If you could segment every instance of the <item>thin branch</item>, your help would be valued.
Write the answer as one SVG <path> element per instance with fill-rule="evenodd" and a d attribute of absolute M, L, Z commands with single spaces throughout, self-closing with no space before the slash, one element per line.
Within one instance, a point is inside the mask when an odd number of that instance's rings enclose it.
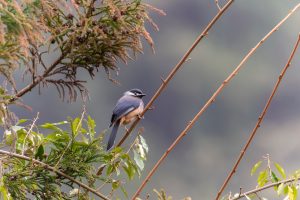
<path fill-rule="evenodd" d="M 291 179 L 284 180 L 274 183 L 269 184 L 262 187 L 251 190 L 241 194 L 237 197 L 228 199 L 231 200 L 237 200 L 247 196 L 251 194 L 255 194 L 256 193 L 267 189 L 272 187 L 277 186 L 281 184 L 285 184 L 295 181 L 299 181 L 300 179 L 300 177 L 296 178 L 289 178 Z"/>
<path fill-rule="evenodd" d="M 222 9 L 220 5 L 219 4 L 219 0 L 215 0 L 215 3 L 217 7 L 219 10 L 220 11 Z"/>
<path fill-rule="evenodd" d="M 292 51 L 290 56 L 285 66 L 281 72 L 277 81 L 269 98 L 262 112 L 259 117 L 257 122 L 245 145 L 241 151 L 239 156 L 232 169 L 228 176 L 221 187 L 217 195 L 216 200 L 218 200 L 228 183 L 231 178 L 236 171 L 238 166 L 246 151 L 254 137 L 266 113 L 275 94 L 281 81 L 283 76 L 284 76 L 286 71 L 290 65 L 293 58 L 298 47 L 300 40 L 300 35 L 299 35 L 293 50 Z M 295 7 L 294 11 L 298 8 L 300 7 L 300 4 L 299 4 Z M 293 13 L 291 11 L 291 13 L 289 15 Z"/>
<path fill-rule="evenodd" d="M 53 172 L 57 174 L 66 178 L 75 183 L 81 187 L 91 192 L 102 199 L 107 200 L 111 200 L 105 196 L 105 195 L 98 192 L 94 189 L 79 181 L 78 181 L 72 177 L 62 172 L 47 164 L 35 159 L 22 155 L 6 151 L 2 150 L 0 150 L 0 154 L 4 154 L 10 156 L 18 158 L 25 160 L 27 160 L 40 165 L 45 169 Z"/>
<path fill-rule="evenodd" d="M 136 192 L 131 200 L 135 200 L 139 195 L 141 191 L 145 186 L 159 166 L 162 162 L 167 156 L 174 148 L 177 144 L 187 133 L 198 119 L 215 100 L 216 98 L 221 92 L 231 79 L 238 74 L 239 71 L 243 65 L 249 58 L 258 48 L 258 47 L 262 45 L 264 41 L 282 25 L 300 6 L 300 2 L 291 12 L 270 31 L 262 40 L 258 42 L 256 46 L 250 50 L 250 51 L 243 59 L 233 72 L 228 76 L 215 92 L 200 110 L 188 124 L 186 127 L 179 135 L 167 150 L 157 162 L 149 173 Z M 217 199 L 218 199 L 220 195 L 219 193 L 223 191 L 223 190 L 218 193 L 218 195 Z M 226 8 L 226 4 L 223 8 L 224 9 Z"/>
<path fill-rule="evenodd" d="M 64 59 L 65 55 L 63 52 L 50 67 L 46 69 L 42 75 L 34 79 L 31 84 L 28 85 L 19 91 L 14 97 L 9 100 L 9 102 L 12 102 L 23 96 L 25 94 L 30 91 L 37 85 L 44 80 L 55 67 Z"/>
<path fill-rule="evenodd" d="M 202 33 L 198 36 L 192 45 L 187 51 L 178 63 L 174 66 L 172 70 L 164 81 L 163 81 L 158 89 L 146 106 L 144 110 L 141 114 L 140 116 L 142 117 L 152 105 L 161 93 L 166 87 L 170 81 L 175 75 L 176 73 L 182 66 L 186 61 L 191 53 L 203 38 L 208 35 L 208 32 L 222 15 L 230 6 L 233 2 L 235 0 L 229 0 L 227 4 L 222 8 L 210 22 L 206 27 Z M 117 146 L 121 146 L 138 123 L 140 120 L 140 118 L 137 118 L 126 132 L 122 139 L 120 141 Z"/>
<path fill-rule="evenodd" d="M 35 125 L 35 124 L 39 117 L 39 112 L 38 112 L 36 117 L 34 119 L 30 127 L 30 128 L 27 133 L 24 139 L 23 144 L 22 151 L 22 155 L 24 155 L 25 147 L 26 140 L 29 135 L 32 131 L 32 130 Z"/>

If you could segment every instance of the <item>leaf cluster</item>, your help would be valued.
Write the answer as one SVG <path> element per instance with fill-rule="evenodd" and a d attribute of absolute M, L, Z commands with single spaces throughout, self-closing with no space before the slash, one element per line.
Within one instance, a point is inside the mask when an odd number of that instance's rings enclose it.
<path fill-rule="evenodd" d="M 38 199 L 71 199 L 76 197 L 80 199 L 90 199 L 90 195 L 87 190 L 80 189 L 73 181 L 66 177 L 49 170 L 49 166 L 53 167 L 63 173 L 87 185 L 92 188 L 97 188 L 102 183 L 111 185 L 111 194 L 119 188 L 127 197 L 127 192 L 122 179 L 122 174 L 127 174 L 129 181 L 133 179 L 136 174 L 140 175 L 141 170 L 135 162 L 131 158 L 128 152 L 124 152 L 122 148 L 117 148 L 110 152 L 105 152 L 102 143 L 103 137 L 103 133 L 96 137 L 95 127 L 96 127 L 95 121 L 88 115 L 85 119 L 82 114 L 82 117 L 56 123 L 45 123 L 38 126 L 33 123 L 26 125 L 29 120 L 21 120 L 9 130 L 5 131 L 5 145 L 11 148 L 17 153 L 45 163 L 44 167 L 35 162 L 5 155 L 1 155 L 0 160 L 2 167 L 0 185 L 0 194 L 5 199 L 31 199 L 31 197 Z M 101 173 L 104 168 L 106 168 L 105 174 Z"/>
<path fill-rule="evenodd" d="M 257 175 L 256 181 L 257 183 L 257 189 L 262 188 L 268 184 L 277 183 L 273 187 L 274 190 L 278 196 L 282 195 L 286 197 L 284 199 L 296 200 L 298 195 L 298 185 L 297 181 L 300 177 L 300 170 L 297 170 L 289 176 L 290 178 L 294 180 L 295 181 L 284 181 L 288 179 L 284 169 L 280 164 L 276 162 L 272 162 L 269 157 L 269 155 L 268 154 L 264 161 L 263 159 L 254 164 L 250 172 L 251 176 Z M 248 195 L 244 195 L 247 200 L 256 199 L 267 199 L 262 197 L 255 192 Z M 226 197 L 223 197 L 224 200 L 226 199 L 230 200 L 231 199 L 237 199 L 240 197 L 241 193 L 237 193 L 232 196 L 230 195 Z M 265 167 L 261 167 L 264 162 L 266 163 Z"/>
<path fill-rule="evenodd" d="M 151 10 L 164 15 L 162 11 L 155 8 L 138 0 L 105 0 L 101 1 L 91 0 L 74 0 L 76 1 L 52 0 L 16 1 L 12 0 L 4 1 L 0 0 L 0 73 L 5 76 L 16 89 L 15 83 L 12 75 L 18 65 L 26 66 L 25 72 L 32 77 L 33 87 L 38 84 L 47 85 L 55 85 L 61 97 L 68 93 L 70 100 L 75 100 L 78 92 L 82 95 L 87 95 L 87 91 L 84 85 L 85 81 L 79 79 L 77 74 L 81 71 L 86 71 L 92 79 L 100 67 L 104 68 L 110 80 L 113 80 L 110 75 L 111 71 L 118 71 L 117 62 L 120 61 L 127 63 L 129 59 L 135 58 L 136 54 L 142 52 L 143 48 L 141 39 L 144 38 L 153 49 L 153 41 L 145 27 L 147 20 L 155 29 L 159 29 L 150 17 L 148 12 Z M 45 61 L 50 54 L 59 55 L 56 61 L 50 65 Z"/>

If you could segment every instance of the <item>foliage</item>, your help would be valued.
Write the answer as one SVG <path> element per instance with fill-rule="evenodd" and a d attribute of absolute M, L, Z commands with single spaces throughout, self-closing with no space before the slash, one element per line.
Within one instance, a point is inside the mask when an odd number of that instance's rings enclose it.
<path fill-rule="evenodd" d="M 124 1 L 116 0 L 105 0 L 101 1 L 91 0 L 77 0 L 71 1 L 57 0 L 26 0 L 22 1 L 8 0 L 9 1 L 0 0 L 0 72 L 11 84 L 16 89 L 10 102 L 14 101 L 21 96 L 37 85 L 54 85 L 63 99 L 68 94 L 69 100 L 75 101 L 79 92 L 82 96 L 87 96 L 87 90 L 84 85 L 85 81 L 79 79 L 77 75 L 79 71 L 86 71 L 93 78 L 100 67 L 103 67 L 111 80 L 110 71 L 119 71 L 116 65 L 119 60 L 125 63 L 130 59 L 134 59 L 130 55 L 131 53 L 135 57 L 137 53 L 141 53 L 143 49 L 141 38 L 144 38 L 153 49 L 153 41 L 145 27 L 145 22 L 150 22 L 156 30 L 158 28 L 148 14 L 149 10 L 164 14 L 162 11 L 155 8 L 138 0 L 128 0 Z M 32 84 L 18 92 L 13 76 L 13 72 L 17 69 L 17 66 L 25 66 L 25 73 L 31 76 Z M 45 60 L 53 59 L 53 55 L 58 58 L 50 65 Z"/>
<path fill-rule="evenodd" d="M 300 170 L 297 170 L 290 175 L 288 180 L 286 173 L 284 169 L 280 164 L 276 162 L 272 162 L 269 157 L 269 155 L 267 155 L 264 160 L 261 160 L 254 164 L 251 170 L 251 176 L 257 175 L 256 179 L 257 185 L 257 189 L 262 188 L 268 184 L 273 184 L 272 186 L 277 196 L 284 196 L 284 199 L 295 200 L 297 199 L 299 186 L 297 182 L 300 177 Z M 268 199 L 263 197 L 256 192 L 251 192 L 251 194 L 245 196 L 246 200 L 255 199 Z M 225 199 L 231 200 L 235 199 L 239 199 L 241 193 L 237 193 L 232 196 L 228 195 L 222 198 Z M 263 163 L 267 164 L 263 167 L 262 165 Z"/>
<path fill-rule="evenodd" d="M 138 166 L 137 162 L 131 159 L 130 152 L 124 152 L 122 148 L 116 148 L 110 152 L 103 151 L 103 134 L 96 136 L 95 128 L 96 124 L 90 116 L 84 118 L 83 114 L 82 117 L 56 123 L 46 123 L 38 126 L 33 123 L 26 126 L 27 120 L 21 120 L 9 130 L 5 131 L 5 144 L 14 149 L 16 153 L 38 160 L 70 176 L 75 179 L 85 183 L 92 188 L 96 188 L 102 183 L 111 185 L 111 195 L 115 191 L 119 189 L 127 196 L 127 192 L 124 186 L 126 183 L 123 178 L 126 174 L 128 182 L 133 180 L 136 175 L 140 175 L 141 170 Z M 3 199 L 25 199 L 33 196 L 37 199 L 71 199 L 80 196 L 80 199 L 89 199 L 89 193 L 85 190 L 81 189 L 72 181 L 65 177 L 55 173 L 31 161 L 27 161 L 22 159 L 5 155 L 1 155 L 1 164 L 2 168 L 1 173 L 0 188 L 0 192 Z M 96 173 L 98 169 L 102 169 L 101 173 Z M 105 166 L 105 173 L 102 172 Z M 138 146 L 140 144 L 136 141 Z"/>

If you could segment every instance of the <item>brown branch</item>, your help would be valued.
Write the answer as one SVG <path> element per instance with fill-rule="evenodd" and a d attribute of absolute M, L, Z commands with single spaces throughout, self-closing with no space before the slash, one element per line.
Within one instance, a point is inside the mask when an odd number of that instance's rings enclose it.
<path fill-rule="evenodd" d="M 38 160 L 34 159 L 31 158 L 26 156 L 14 153 L 2 150 L 0 150 L 0 154 L 4 154 L 10 156 L 18 158 L 25 160 L 27 160 L 40 165 L 46 169 L 66 178 L 75 183 L 81 187 L 91 192 L 102 199 L 107 200 L 111 200 L 105 196 L 105 195 L 98 192 L 95 189 L 91 188 L 85 184 L 64 173 L 49 165 Z"/>
<path fill-rule="evenodd" d="M 37 85 L 46 78 L 53 69 L 64 59 L 65 55 L 65 54 L 62 53 L 51 66 L 48 67 L 41 76 L 38 76 L 32 81 L 33 82 L 22 89 L 12 98 L 8 101 L 11 102 L 16 101 L 17 99 L 21 97 L 25 94 L 30 91 Z"/>
<path fill-rule="evenodd" d="M 198 119 L 210 105 L 214 102 L 216 98 L 221 92 L 231 79 L 236 75 L 237 75 L 242 66 L 249 58 L 263 43 L 269 36 L 277 30 L 300 6 L 300 4 L 298 4 L 290 13 L 271 30 L 260 42 L 258 42 L 256 46 L 252 49 L 250 51 L 243 59 L 233 72 L 228 76 L 215 92 L 206 103 L 195 116 L 189 123 L 186 127 L 179 135 L 167 150 L 157 162 L 151 170 L 134 195 L 132 199 L 133 200 L 135 200 L 139 195 L 141 191 L 145 186 L 159 166 L 162 162 L 167 156 L 174 148 L 177 144 L 187 133 Z M 226 5 L 222 8 L 225 9 Z M 219 193 L 217 198 L 218 199 L 219 197 Z"/>
<path fill-rule="evenodd" d="M 231 198 L 228 200 L 235 200 L 240 199 L 247 196 L 251 194 L 255 194 L 256 193 L 267 189 L 272 187 L 277 186 L 281 184 L 284 184 L 292 182 L 297 180 L 298 182 L 300 179 L 300 177 L 295 177 L 297 178 L 289 178 L 291 179 L 284 180 L 274 183 L 269 184 L 262 187 L 251 190 L 241 194 L 237 197 Z"/>
<path fill-rule="evenodd" d="M 216 22 L 222 15 L 230 6 L 233 2 L 235 0 L 229 0 L 227 3 L 217 14 L 210 22 L 206 27 L 202 33 L 198 36 L 192 45 L 187 51 L 177 64 L 173 68 L 171 72 L 169 74 L 166 79 L 163 80 L 160 86 L 156 92 L 146 106 L 144 110 L 141 114 L 140 116 L 142 117 L 152 105 L 154 102 L 165 88 L 176 73 L 182 66 L 186 61 L 191 53 L 194 49 L 205 36 L 207 36 L 207 35 L 209 31 L 213 26 Z M 117 146 L 121 146 L 138 123 L 140 120 L 140 118 L 137 118 L 126 132 L 122 139 L 120 141 Z"/>
<path fill-rule="evenodd" d="M 245 145 L 241 151 L 239 156 L 234 165 L 231 171 L 221 187 L 217 195 L 216 200 L 218 200 L 228 183 L 231 178 L 236 171 L 238 166 L 246 151 L 254 137 L 266 113 L 275 94 L 281 81 L 283 76 L 284 76 L 286 71 L 290 65 L 296 51 L 298 47 L 300 39 L 300 35 L 299 35 L 296 43 L 287 62 L 280 75 L 266 104 L 262 112 L 259 117 L 255 127 L 254 128 Z M 300 5 L 299 3 L 295 8 L 298 8 Z"/>

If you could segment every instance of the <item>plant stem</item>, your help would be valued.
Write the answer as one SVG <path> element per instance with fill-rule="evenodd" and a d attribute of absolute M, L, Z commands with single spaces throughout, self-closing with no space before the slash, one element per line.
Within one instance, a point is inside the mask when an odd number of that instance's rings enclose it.
<path fill-rule="evenodd" d="M 32 83 L 28 85 L 19 91 L 14 97 L 9 100 L 10 103 L 15 101 L 22 96 L 30 91 L 41 82 L 45 79 L 54 68 L 64 59 L 65 55 L 63 52 L 50 67 L 49 65 L 49 69 L 48 67 L 41 76 L 37 76 L 32 82 Z"/>
<path fill-rule="evenodd" d="M 249 58 L 258 48 L 258 47 L 262 45 L 265 40 L 270 37 L 270 35 L 276 31 L 300 6 L 300 2 L 292 11 L 271 30 L 262 40 L 258 42 L 256 46 L 250 50 L 250 51 L 243 59 L 236 68 L 224 81 L 210 98 L 200 110 L 188 124 L 186 127 L 179 135 L 157 162 L 151 170 L 134 195 L 131 200 L 135 200 L 139 195 L 141 191 L 145 186 L 157 169 L 162 162 L 174 148 L 178 143 L 187 133 L 198 119 L 210 105 L 214 102 L 216 98 L 221 92 L 232 78 L 237 75 L 242 66 Z M 218 194 L 217 199 L 218 199 L 225 187 L 224 187 Z M 225 6 L 227 6 L 229 2 L 221 9 L 223 10 Z"/>
<path fill-rule="evenodd" d="M 142 117 L 152 105 L 154 102 L 166 87 L 170 81 L 175 75 L 176 73 L 182 66 L 188 58 L 188 57 L 195 48 L 204 37 L 207 36 L 209 31 L 217 21 L 222 15 L 230 6 L 233 2 L 235 0 L 229 0 L 226 5 L 222 8 L 210 22 L 203 31 L 196 39 L 192 45 L 187 51 L 177 64 L 174 66 L 169 74 L 166 79 L 162 79 L 162 83 L 146 106 L 144 110 L 141 114 L 140 116 Z M 129 129 L 128 129 L 123 137 L 117 145 L 117 146 L 121 146 L 123 143 L 127 138 L 138 123 L 140 120 L 140 118 L 137 118 L 133 123 Z"/>
<path fill-rule="evenodd" d="M 300 180 L 300 177 L 296 178 L 292 178 L 285 180 L 284 180 L 274 183 L 269 184 L 262 187 L 251 190 L 241 194 L 237 197 L 229 199 L 230 200 L 237 200 L 247 196 L 251 194 L 253 194 L 267 189 L 272 187 L 277 186 L 281 184 L 284 184 L 292 182 L 298 180 Z"/>
<path fill-rule="evenodd" d="M 91 192 L 102 199 L 107 200 L 111 200 L 104 195 L 96 191 L 95 189 L 91 188 L 83 183 L 64 173 L 47 164 L 35 159 L 22 155 L 14 153 L 8 151 L 0 150 L 0 154 L 4 154 L 10 156 L 18 158 L 25 160 L 27 160 L 40 165 L 46 169 L 47 170 L 54 172 L 59 175 L 64 177 L 75 183 L 81 187 Z"/>
<path fill-rule="evenodd" d="M 202 39 L 208 34 L 208 32 L 215 23 L 230 6 L 233 2 L 233 0 L 229 0 L 226 5 L 222 8 L 208 25 L 205 29 L 197 38 L 190 49 L 189 49 L 180 61 L 173 69 L 166 79 L 163 82 L 160 87 L 152 98 L 149 102 L 141 115 L 142 117 L 144 114 L 150 107 L 153 103 L 155 99 L 159 96 L 162 91 L 167 85 L 168 83 L 173 77 L 177 71 L 187 59 L 189 55 L 201 40 Z M 184 130 L 162 156 L 155 165 L 138 189 L 132 198 L 134 200 L 138 197 L 141 191 L 162 162 L 169 153 L 176 145 L 192 126 L 193 124 L 197 119 L 200 115 L 194 118 Z M 118 146 L 122 144 L 134 127 L 138 122 L 139 118 L 138 118 L 126 133 L 126 134 L 122 139 L 118 145 Z"/>
<path fill-rule="evenodd" d="M 257 123 L 247 141 L 245 145 L 241 151 L 239 156 L 234 165 L 231 171 L 221 187 L 217 195 L 216 200 L 218 200 L 228 183 L 231 178 L 236 171 L 238 166 L 244 155 L 246 151 L 253 139 L 255 135 L 258 128 L 259 128 L 262 121 L 270 104 L 279 85 L 282 79 L 282 77 L 285 73 L 287 69 L 290 65 L 292 59 L 298 47 L 300 37 L 298 37 L 298 39 L 287 63 L 280 75 L 277 82 L 274 87 L 272 92 L 262 112 L 258 119 Z M 300 4 L 298 4 L 279 24 L 274 27 L 271 32 L 264 37 L 265 40 L 270 34 L 271 34 L 276 31 L 281 24 L 294 12 L 300 7 Z M 258 43 L 259 44 L 262 42 Z"/>

